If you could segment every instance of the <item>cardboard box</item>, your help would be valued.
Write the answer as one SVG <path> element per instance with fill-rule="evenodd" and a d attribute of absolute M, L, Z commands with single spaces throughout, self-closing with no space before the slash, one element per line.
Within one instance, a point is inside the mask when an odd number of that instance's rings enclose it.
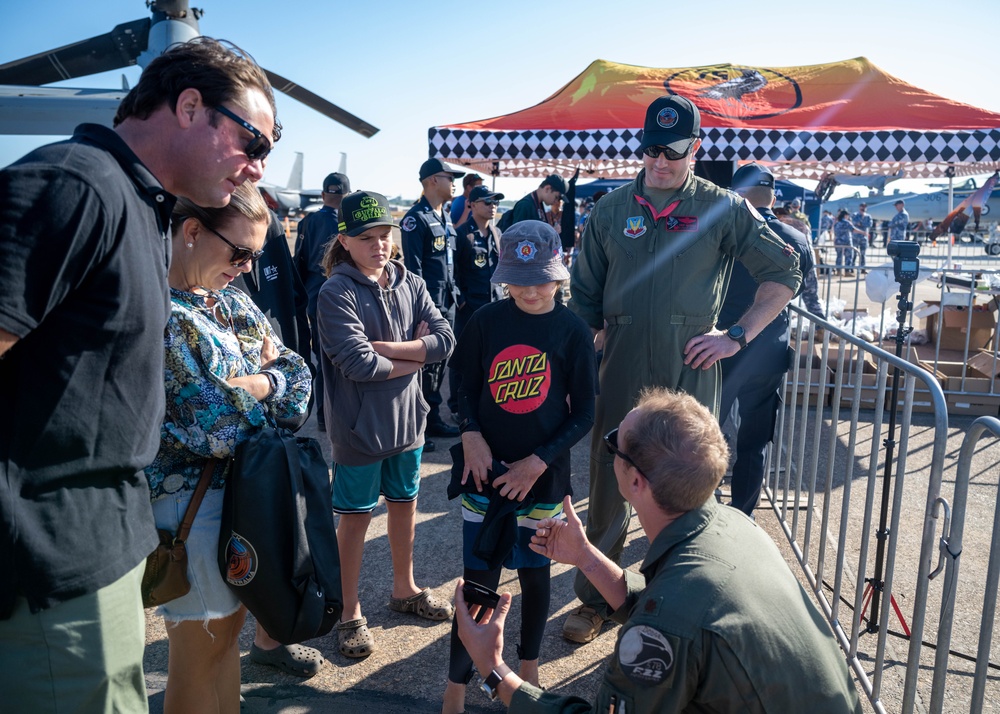
<path fill-rule="evenodd" d="M 797 394 L 795 401 L 797 409 L 805 401 L 806 385 L 809 385 L 808 406 L 825 406 L 828 402 L 829 387 L 832 383 L 832 371 L 828 369 L 821 375 L 819 368 L 821 364 L 820 346 L 809 345 L 809 352 L 799 355 L 798 381 L 795 380 L 795 369 L 790 369 L 787 374 L 788 384 L 783 399 L 786 404 L 791 404 L 791 396 L 793 392 Z"/>
<path fill-rule="evenodd" d="M 996 322 L 996 305 L 992 302 L 986 305 L 972 305 L 970 326 L 970 309 L 967 303 L 960 305 L 942 305 L 936 301 L 926 301 L 914 314 L 925 319 L 928 336 L 931 342 L 936 344 L 940 337 L 940 349 L 955 350 L 964 350 L 967 344 L 970 351 L 977 351 L 991 345 Z"/>
<path fill-rule="evenodd" d="M 970 367 L 960 362 L 938 362 L 937 371 L 942 377 L 942 384 L 945 391 L 949 414 L 977 416 L 997 416 L 1000 412 L 1000 393 L 995 392 L 1000 389 L 1000 383 L 985 377 L 980 376 Z"/>
<path fill-rule="evenodd" d="M 877 364 L 865 358 L 861 376 L 860 409 L 874 409 L 876 405 L 877 389 Z M 915 385 L 912 412 L 933 413 L 934 409 L 929 390 L 925 387 L 923 382 L 918 380 Z M 850 409 L 854 398 L 855 376 L 845 370 L 841 394 L 841 410 Z M 918 354 L 912 350 L 904 356 L 908 361 L 930 372 L 933 378 L 940 384 L 944 375 L 933 370 L 931 365 L 921 363 Z M 884 406 L 887 410 L 891 405 L 892 373 L 891 365 L 886 380 L 886 395 L 884 401 Z M 905 401 L 905 374 L 901 374 L 898 402 L 901 408 Z"/>
<path fill-rule="evenodd" d="M 1000 358 L 993 351 L 985 350 L 970 355 L 968 363 L 971 372 L 978 377 L 995 377 L 1000 383 Z M 1000 391 L 1000 384 L 994 387 L 995 391 Z"/>

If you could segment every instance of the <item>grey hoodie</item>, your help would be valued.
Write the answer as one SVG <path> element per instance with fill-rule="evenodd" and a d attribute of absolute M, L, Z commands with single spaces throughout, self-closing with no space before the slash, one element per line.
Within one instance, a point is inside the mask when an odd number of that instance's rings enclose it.
<path fill-rule="evenodd" d="M 388 287 L 384 289 L 347 262 L 336 265 L 319 292 L 317 311 L 325 394 L 324 408 L 327 431 L 335 463 L 347 466 L 368 465 L 398 453 L 422 446 L 428 406 L 421 393 L 419 373 L 390 379 L 391 361 L 375 352 L 370 343 L 374 341 L 402 342 L 412 339 L 417 324 L 426 321 L 431 333 L 421 339 L 426 345 L 427 365 L 447 359 L 455 345 L 455 337 L 449 324 L 432 302 L 421 278 L 407 271 L 401 262 L 393 260 L 387 266 L 390 272 Z"/>

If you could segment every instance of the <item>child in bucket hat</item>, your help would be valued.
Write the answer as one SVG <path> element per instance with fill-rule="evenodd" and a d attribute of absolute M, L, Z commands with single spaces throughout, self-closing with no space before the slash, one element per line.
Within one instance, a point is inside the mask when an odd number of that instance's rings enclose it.
<path fill-rule="evenodd" d="M 451 450 L 456 464 L 448 494 L 462 494 L 464 579 L 496 590 L 504 567 L 517 571 L 523 597 L 519 654 L 521 678 L 538 686 L 538 665 L 542 637 L 549 610 L 550 560 L 528 548 L 538 519 L 561 516 L 563 498 L 570 494 L 570 448 L 590 431 L 594 418 L 596 364 L 590 328 L 577 316 L 554 299 L 561 281 L 570 277 L 559 256 L 560 240 L 556 231 L 546 223 L 531 220 L 514 224 L 501 235 L 499 262 L 491 281 L 505 284 L 510 297 L 483 306 L 472 315 L 459 340 L 452 361 L 460 377 L 458 404 L 463 442 Z M 471 660 L 453 625 L 447 687 L 442 712 L 464 712 L 466 686 L 474 673 Z"/>
<path fill-rule="evenodd" d="M 560 258 L 561 239 L 553 227 L 541 221 L 530 220 L 517 223 L 506 230 L 501 236 L 499 262 L 490 282 L 518 286 L 539 286 L 546 283 L 567 280 L 570 276 Z"/>

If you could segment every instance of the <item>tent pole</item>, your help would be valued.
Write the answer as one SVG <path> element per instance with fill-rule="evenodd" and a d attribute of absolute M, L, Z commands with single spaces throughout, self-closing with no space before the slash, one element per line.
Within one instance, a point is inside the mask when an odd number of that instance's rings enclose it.
<path fill-rule="evenodd" d="M 954 175 L 954 167 L 950 163 L 947 171 L 948 179 L 948 216 L 954 209 L 953 181 Z M 953 268 L 952 260 L 953 234 L 945 236 L 948 240 L 947 247 L 947 264 L 949 268 Z"/>

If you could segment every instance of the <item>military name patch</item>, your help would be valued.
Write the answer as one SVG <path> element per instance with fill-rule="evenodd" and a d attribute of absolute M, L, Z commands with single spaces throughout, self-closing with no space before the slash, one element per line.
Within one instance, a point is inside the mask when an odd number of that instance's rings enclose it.
<path fill-rule="evenodd" d="M 401 229 L 408 232 L 415 230 L 416 226 L 416 219 L 411 215 L 404 218 L 401 224 Z"/>
<path fill-rule="evenodd" d="M 668 231 L 698 231 L 698 216 L 668 216 L 665 223 L 665 229 Z"/>
<path fill-rule="evenodd" d="M 664 635 L 652 627 L 645 625 L 636 625 L 625 631 L 618 646 L 619 664 L 623 672 L 631 681 L 641 685 L 658 685 L 664 683 L 674 663 L 674 655 L 672 647 Z"/>
<path fill-rule="evenodd" d="M 644 216 L 637 216 L 635 217 L 628 217 L 626 220 L 626 226 L 623 232 L 625 236 L 635 239 L 643 235 L 648 231 L 644 223 Z"/>

